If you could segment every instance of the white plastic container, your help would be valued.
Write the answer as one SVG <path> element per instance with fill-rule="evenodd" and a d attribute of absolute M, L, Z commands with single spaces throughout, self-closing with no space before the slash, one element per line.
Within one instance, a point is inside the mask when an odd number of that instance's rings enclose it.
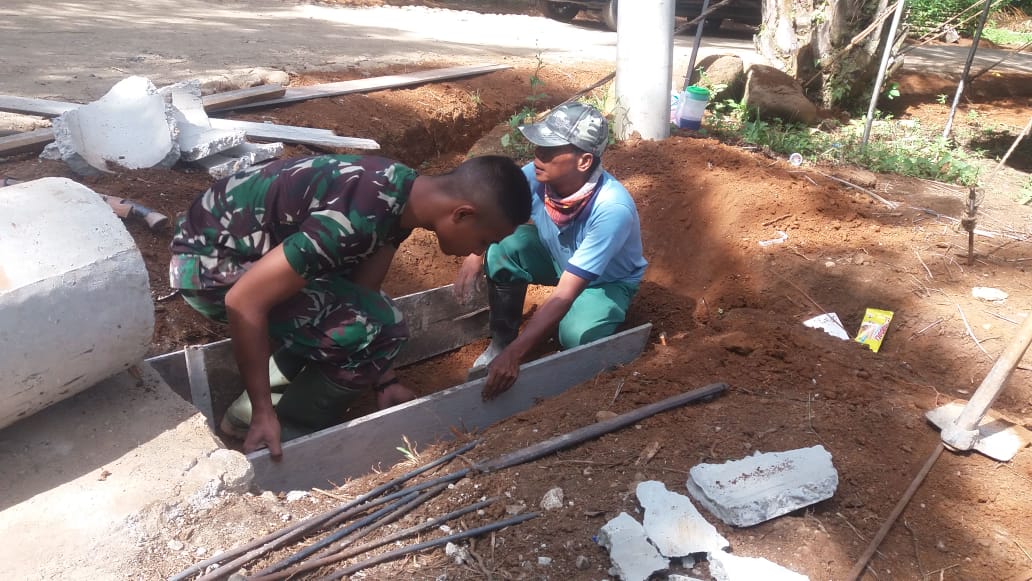
<path fill-rule="evenodd" d="M 677 126 L 682 129 L 695 130 L 700 129 L 705 110 L 708 105 L 710 94 L 706 88 L 693 85 L 686 88 L 680 97 L 677 118 Z"/>

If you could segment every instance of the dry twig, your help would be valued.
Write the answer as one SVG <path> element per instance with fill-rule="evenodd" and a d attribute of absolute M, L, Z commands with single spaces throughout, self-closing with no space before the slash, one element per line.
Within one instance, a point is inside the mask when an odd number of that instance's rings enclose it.
<path fill-rule="evenodd" d="M 920 255 L 919 251 L 915 248 L 913 248 L 915 255 L 920 263 L 924 268 L 930 281 L 935 279 L 931 272 L 929 268 L 925 262 Z"/>

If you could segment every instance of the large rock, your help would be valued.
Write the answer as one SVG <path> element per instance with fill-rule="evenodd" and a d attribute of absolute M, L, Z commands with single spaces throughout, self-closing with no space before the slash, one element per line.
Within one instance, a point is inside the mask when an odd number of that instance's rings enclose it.
<path fill-rule="evenodd" d="M 701 77 L 697 73 L 693 73 L 693 84 L 697 84 L 710 90 L 711 94 L 710 102 L 717 102 L 731 100 L 738 102 L 743 98 L 746 79 L 743 59 L 736 55 L 710 55 L 700 61 L 698 67 L 703 69 L 704 73 Z"/>
<path fill-rule="evenodd" d="M 767 120 L 780 119 L 784 121 L 801 123 L 812 125 L 818 122 L 817 107 L 807 99 L 800 84 L 789 75 L 770 66 L 754 64 L 748 70 L 743 100 L 743 104 L 749 112 Z"/>
<path fill-rule="evenodd" d="M 784 452 L 758 453 L 743 459 L 720 464 L 702 464 L 692 467 L 687 485 L 689 494 L 725 523 L 740 527 L 751 526 L 829 498 L 834 495 L 838 482 L 838 475 L 833 465 L 830 453 L 821 445 Z"/>

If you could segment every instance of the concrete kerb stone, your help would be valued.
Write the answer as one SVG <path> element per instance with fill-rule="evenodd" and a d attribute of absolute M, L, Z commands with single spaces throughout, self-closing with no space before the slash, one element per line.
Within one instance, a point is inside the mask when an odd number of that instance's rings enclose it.
<path fill-rule="evenodd" d="M 722 464 L 700 464 L 691 468 L 686 486 L 690 495 L 725 523 L 739 527 L 751 526 L 829 498 L 834 495 L 838 482 L 838 475 L 832 463 L 831 454 L 821 445 L 783 452 L 765 453 L 757 452 L 752 456 Z"/>

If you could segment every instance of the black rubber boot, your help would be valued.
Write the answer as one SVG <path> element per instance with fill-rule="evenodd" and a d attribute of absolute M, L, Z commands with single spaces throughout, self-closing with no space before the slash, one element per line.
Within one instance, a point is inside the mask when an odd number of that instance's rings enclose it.
<path fill-rule="evenodd" d="M 352 402 L 362 394 L 361 390 L 338 384 L 328 378 L 315 366 L 308 366 L 292 380 L 276 406 L 277 412 L 281 420 L 317 429 L 322 429 L 336 424 Z"/>
<path fill-rule="evenodd" d="M 494 358 L 517 337 L 522 320 L 523 308 L 528 284 L 520 282 L 510 283 L 497 283 L 488 278 L 488 299 L 490 310 L 489 327 L 491 335 L 491 342 L 488 347 L 475 361 L 468 374 L 469 381 L 485 376 L 487 367 Z"/>
<path fill-rule="evenodd" d="M 291 352 L 284 347 L 280 347 L 271 355 L 269 364 L 270 384 L 274 392 L 282 392 L 282 388 L 291 382 L 294 378 L 298 376 L 303 369 L 309 362 L 308 360 Z"/>

